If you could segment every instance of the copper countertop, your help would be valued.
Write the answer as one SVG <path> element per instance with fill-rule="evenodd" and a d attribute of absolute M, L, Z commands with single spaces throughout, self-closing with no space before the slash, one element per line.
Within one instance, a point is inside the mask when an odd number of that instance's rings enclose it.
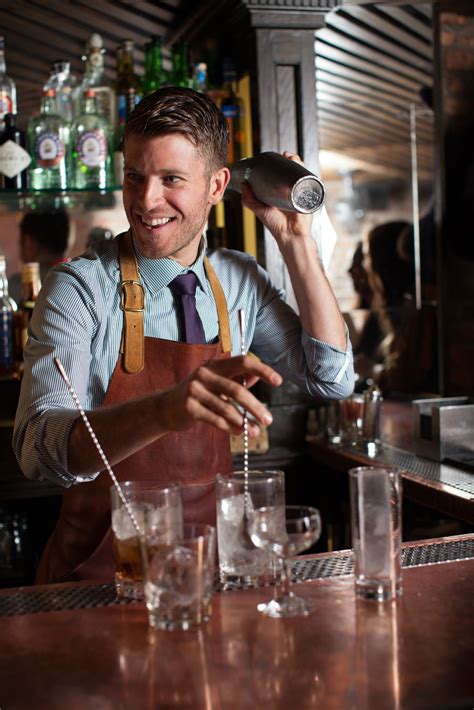
<path fill-rule="evenodd" d="M 355 600 L 352 576 L 307 581 L 297 585 L 297 592 L 312 602 L 316 609 L 309 617 L 284 620 L 269 620 L 257 613 L 256 604 L 270 597 L 271 588 L 214 594 L 212 620 L 198 631 L 178 632 L 148 632 L 145 605 L 140 603 L 2 617 L 1 623 L 0 666 L 0 707 L 5 710 L 106 709 L 203 708 L 209 709 L 271 708 L 378 709 L 470 707 L 474 704 L 474 677 L 471 669 L 474 650 L 474 559 L 407 568 L 403 573 L 404 593 L 396 604 L 380 604 Z M 79 585 L 53 585 L 38 589 L 58 590 Z"/>

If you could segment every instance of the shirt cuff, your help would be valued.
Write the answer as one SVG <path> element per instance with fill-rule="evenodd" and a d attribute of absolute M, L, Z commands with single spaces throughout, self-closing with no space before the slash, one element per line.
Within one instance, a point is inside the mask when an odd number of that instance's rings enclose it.
<path fill-rule="evenodd" d="M 74 422 L 81 416 L 77 411 L 60 409 L 62 410 L 50 410 L 42 415 L 38 424 L 35 449 L 38 457 L 38 472 L 40 478 L 59 483 L 63 486 L 68 487 L 82 482 L 94 480 L 100 472 L 86 475 L 76 475 L 69 472 L 67 451 L 70 432 Z"/>
<path fill-rule="evenodd" d="M 346 344 L 346 350 L 343 351 L 323 341 L 313 338 L 304 330 L 302 330 L 302 345 L 305 352 L 308 367 L 321 382 L 333 383 L 337 384 L 341 382 L 345 375 L 349 375 L 352 367 L 353 359 L 352 347 L 349 338 L 347 326 L 345 326 Z"/>

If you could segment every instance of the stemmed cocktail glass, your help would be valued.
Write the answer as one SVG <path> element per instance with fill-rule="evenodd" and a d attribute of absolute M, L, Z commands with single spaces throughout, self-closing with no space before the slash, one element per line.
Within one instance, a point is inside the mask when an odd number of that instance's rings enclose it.
<path fill-rule="evenodd" d="M 319 538 L 321 531 L 321 519 L 318 509 L 306 506 L 285 506 L 285 518 L 275 518 L 274 508 L 259 508 L 251 512 L 249 516 L 249 531 L 251 539 L 256 547 L 270 549 L 283 561 L 281 591 L 276 598 L 258 607 L 264 615 L 274 618 L 289 617 L 308 614 L 311 609 L 310 605 L 303 599 L 295 595 L 291 589 L 291 562 L 289 558 L 311 547 Z"/>

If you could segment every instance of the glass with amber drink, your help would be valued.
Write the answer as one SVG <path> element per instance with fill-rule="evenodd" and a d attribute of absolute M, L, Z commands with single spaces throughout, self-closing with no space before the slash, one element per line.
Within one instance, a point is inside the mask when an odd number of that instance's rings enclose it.
<path fill-rule="evenodd" d="M 153 481 L 125 481 L 120 484 L 143 535 L 152 535 L 157 542 L 161 537 L 168 542 L 174 538 L 178 538 L 182 534 L 183 524 L 183 510 L 181 488 L 178 484 L 161 485 Z M 143 580 L 142 561 L 139 537 L 127 511 L 115 488 L 111 486 L 111 514 L 113 537 L 113 550 L 116 570 L 115 577 L 117 595 L 122 598 L 143 599 Z"/>

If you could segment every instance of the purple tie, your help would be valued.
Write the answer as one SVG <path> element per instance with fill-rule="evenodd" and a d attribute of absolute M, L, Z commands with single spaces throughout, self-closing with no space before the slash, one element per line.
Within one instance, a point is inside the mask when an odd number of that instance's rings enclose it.
<path fill-rule="evenodd" d="M 205 344 L 206 342 L 202 322 L 196 308 L 195 294 L 197 282 L 197 278 L 194 272 L 190 271 L 177 277 L 169 283 L 169 287 L 175 296 L 179 296 L 182 306 L 182 314 L 184 317 L 184 333 L 185 335 L 184 342 L 194 344 Z"/>

